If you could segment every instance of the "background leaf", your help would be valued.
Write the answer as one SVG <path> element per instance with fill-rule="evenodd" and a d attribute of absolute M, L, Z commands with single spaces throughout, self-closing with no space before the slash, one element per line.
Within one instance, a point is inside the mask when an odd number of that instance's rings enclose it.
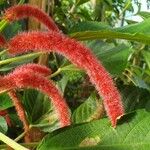
<path fill-rule="evenodd" d="M 97 98 L 95 93 L 92 93 L 90 97 L 75 110 L 72 115 L 72 122 L 76 124 L 79 123 L 88 122 L 93 120 L 96 119 L 100 118 L 102 116 L 104 108 L 103 107 L 102 102 L 101 100 Z"/>

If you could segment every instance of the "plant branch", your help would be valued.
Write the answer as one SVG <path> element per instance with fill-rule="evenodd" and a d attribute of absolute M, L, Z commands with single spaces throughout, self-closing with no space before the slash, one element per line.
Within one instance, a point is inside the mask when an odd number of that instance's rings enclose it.
<path fill-rule="evenodd" d="M 2 133 L 0 131 L 0 140 L 2 141 L 11 147 L 16 150 L 30 150 L 17 143 L 13 140 L 8 137 Z"/>

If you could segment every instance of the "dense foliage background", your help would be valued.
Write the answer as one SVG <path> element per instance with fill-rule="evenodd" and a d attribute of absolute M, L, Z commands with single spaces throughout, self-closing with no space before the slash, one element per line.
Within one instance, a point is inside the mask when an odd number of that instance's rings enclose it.
<path fill-rule="evenodd" d="M 150 67 L 150 50 L 149 46 L 150 40 L 150 13 L 145 11 L 141 11 L 141 5 L 142 1 L 134 0 L 57 0 L 31 0 L 27 1 L 22 1 L 19 3 L 28 3 L 32 5 L 36 5 L 52 17 L 63 33 L 82 42 L 89 47 L 106 68 L 113 78 L 122 96 L 122 100 L 127 114 L 119 120 L 116 130 L 112 128 L 109 121 L 106 116 L 102 101 L 98 95 L 94 87 L 90 82 L 88 77 L 83 70 L 78 69 L 65 58 L 55 53 L 38 55 L 28 54 L 14 57 L 10 56 L 1 49 L 0 56 L 0 74 L 5 75 L 13 69 L 21 64 L 33 62 L 45 65 L 51 68 L 53 73 L 51 78 L 62 92 L 70 107 L 72 122 L 72 126 L 66 128 L 60 129 L 52 104 L 48 101 L 48 97 L 37 91 L 32 89 L 24 90 L 20 90 L 16 93 L 21 99 L 26 111 L 30 125 L 32 138 L 32 143 L 25 143 L 23 139 L 24 135 L 22 124 L 18 118 L 14 107 L 7 93 L 0 94 L 0 110 L 7 110 L 11 120 L 11 126 L 8 126 L 4 116 L 0 116 L 0 131 L 17 142 L 23 143 L 25 147 L 41 150 L 48 149 L 102 149 L 121 150 L 126 149 L 131 150 L 137 149 L 149 150 L 150 144 Z M 8 40 L 19 32 L 29 30 L 46 30 L 46 28 L 34 20 L 30 18 L 9 24 L 4 24 L 1 20 L 0 25 L 0 31 Z M 1 17 L 4 14 L 4 10 L 14 5 L 18 4 L 18 0 L 0 0 Z M 140 16 L 142 19 L 132 19 L 132 16 Z M 0 149 L 7 147 L 1 141 Z M 149 8 L 149 1 L 147 1 L 147 8 Z M 93 146 L 88 148 L 85 146 Z"/>

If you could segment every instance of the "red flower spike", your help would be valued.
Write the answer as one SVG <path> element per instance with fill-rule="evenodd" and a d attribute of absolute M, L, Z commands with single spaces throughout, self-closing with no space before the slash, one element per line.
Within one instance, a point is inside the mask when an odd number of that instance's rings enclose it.
<path fill-rule="evenodd" d="M 33 17 L 42 23 L 50 30 L 59 31 L 58 27 L 57 26 L 54 22 L 53 19 L 44 12 L 37 8 L 29 5 L 27 4 L 23 5 L 18 5 L 11 7 L 10 8 L 6 10 L 4 17 L 5 18 L 10 22 L 21 19 L 29 17 Z"/>
<path fill-rule="evenodd" d="M 71 39 L 59 33 L 55 32 L 44 33 L 40 32 L 32 32 L 30 33 L 23 33 L 13 38 L 9 43 L 9 53 L 14 54 L 20 54 L 26 52 L 30 50 L 37 51 L 43 51 L 41 50 L 48 52 L 54 51 L 59 53 L 67 57 L 71 62 L 75 64 L 79 67 L 86 70 L 89 76 L 92 83 L 95 84 L 96 88 L 103 99 L 105 108 L 110 119 L 113 127 L 116 127 L 117 119 L 123 115 L 124 111 L 123 106 L 121 101 L 121 97 L 111 78 L 109 74 L 102 65 L 97 59 L 91 52 L 91 50 L 87 48 L 83 45 L 73 39 Z"/>
<path fill-rule="evenodd" d="M 22 65 L 16 68 L 13 72 L 14 73 L 22 72 L 27 71 L 33 71 L 34 73 L 41 74 L 41 75 L 46 77 L 46 76 L 50 75 L 52 71 L 50 71 L 52 70 L 44 66 L 42 66 L 38 64 L 29 63 L 29 64 Z"/>
<path fill-rule="evenodd" d="M 28 123 L 24 108 L 20 100 L 19 98 L 18 100 L 18 98 L 15 91 L 13 90 L 9 92 L 8 93 L 8 94 L 12 100 L 12 102 L 13 102 L 16 109 L 16 111 L 19 117 L 23 124 L 25 131 L 28 131 L 29 129 L 29 123 Z"/>
<path fill-rule="evenodd" d="M 0 48 L 4 46 L 5 46 L 6 42 L 5 38 L 1 35 L 0 36 Z"/>
<path fill-rule="evenodd" d="M 67 105 L 65 101 L 61 95 L 58 89 L 53 85 L 52 81 L 47 80 L 46 78 L 34 72 L 29 70 L 26 70 L 22 72 L 18 71 L 20 72 L 15 71 L 6 76 L 1 79 L 1 81 L 3 84 L 3 88 L 8 89 L 26 88 L 35 88 L 48 95 L 51 99 L 54 105 L 56 111 L 58 115 L 61 125 L 61 127 L 67 126 L 71 124 L 70 119 L 69 110 Z M 12 83 L 11 86 L 6 83 L 10 82 Z M 1 84 L 0 87 L 1 89 Z"/>

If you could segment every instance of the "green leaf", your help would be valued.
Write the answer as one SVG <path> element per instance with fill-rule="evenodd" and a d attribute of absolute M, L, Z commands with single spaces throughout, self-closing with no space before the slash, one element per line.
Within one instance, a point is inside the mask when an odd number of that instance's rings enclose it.
<path fill-rule="evenodd" d="M 0 94 L 0 110 L 4 110 L 9 108 L 13 106 L 13 104 L 9 96 L 5 93 L 4 94 Z"/>
<path fill-rule="evenodd" d="M 65 89 L 68 83 L 68 79 L 67 76 L 64 75 L 61 80 L 60 79 L 57 83 L 57 87 L 61 90 L 61 92 L 64 96 Z"/>
<path fill-rule="evenodd" d="M 150 70 L 150 52 L 146 51 L 143 51 L 142 53 L 149 68 Z"/>
<path fill-rule="evenodd" d="M 90 97 L 75 110 L 72 115 L 72 122 L 76 124 L 78 123 L 89 122 L 92 120 L 97 119 L 101 117 L 103 113 L 103 109 L 102 102 L 101 100 L 97 98 L 95 93 L 92 93 Z"/>
<path fill-rule="evenodd" d="M 0 132 L 4 133 L 5 134 L 7 132 L 8 128 L 6 120 L 4 119 L 5 118 L 0 116 Z"/>
<path fill-rule="evenodd" d="M 35 127 L 37 127 L 41 129 L 42 131 L 47 132 L 51 132 L 59 128 L 60 128 L 58 117 L 56 114 L 52 104 L 48 96 L 44 95 L 44 94 L 32 89 L 28 89 L 30 90 L 25 90 L 23 97 L 23 101 L 28 115 L 28 117 L 32 125 L 30 126 Z"/>
<path fill-rule="evenodd" d="M 71 150 L 75 149 L 89 149 L 86 147 L 83 146 L 94 146 L 88 148 L 90 149 L 115 150 L 141 150 L 141 149 L 145 150 L 149 150 L 150 144 L 149 140 L 150 138 L 150 113 L 144 110 L 139 110 L 135 113 L 129 114 L 125 116 L 117 127 L 116 129 L 112 128 L 108 122 L 108 119 L 103 119 L 84 124 L 72 127 L 69 128 L 59 133 L 51 135 L 46 136 L 37 149 L 39 150 L 52 149 L 67 149 Z"/>
<path fill-rule="evenodd" d="M 122 99 L 126 112 L 130 112 L 137 109 L 146 108 L 148 110 L 150 110 L 150 103 L 149 99 L 150 95 L 149 91 L 148 91 L 144 89 L 133 86 L 121 86 L 120 90 L 121 96 L 122 94 Z"/>
<path fill-rule="evenodd" d="M 113 44 L 106 43 L 99 41 L 91 41 L 86 44 L 90 47 L 99 60 L 102 61 L 103 64 L 106 68 L 112 75 L 117 76 L 121 74 L 123 74 L 122 73 L 126 67 L 128 60 L 129 55 L 132 53 L 132 48 L 129 46 L 124 45 L 126 44 L 121 44 L 117 46 L 116 46 Z"/>
<path fill-rule="evenodd" d="M 83 4 L 91 0 L 76 0 L 76 6 L 82 5 Z"/>
<path fill-rule="evenodd" d="M 6 3 L 6 0 L 0 0 L 0 5 L 4 5 L 2 4 Z"/>
<path fill-rule="evenodd" d="M 142 11 L 140 12 L 139 12 L 136 14 L 140 16 L 144 19 L 146 19 L 150 18 L 150 12 Z"/>
<path fill-rule="evenodd" d="M 85 29 L 85 30 L 81 32 L 77 32 L 70 34 L 71 37 L 80 40 L 86 40 L 103 39 L 124 39 L 134 41 L 141 42 L 147 44 L 149 44 L 150 42 L 150 27 L 149 29 L 150 23 L 150 19 L 148 19 L 142 22 L 131 25 L 124 26 L 124 27 L 108 29 L 107 28 L 105 29 L 98 30 L 96 29 L 95 31 L 89 30 L 91 31 Z"/>
<path fill-rule="evenodd" d="M 102 30 L 105 29 L 103 30 L 107 29 L 111 29 L 111 27 L 105 23 L 101 22 L 91 21 L 84 21 L 86 22 L 82 22 L 74 25 L 70 30 L 71 33 L 77 32 L 88 31 L 93 31 Z"/>

